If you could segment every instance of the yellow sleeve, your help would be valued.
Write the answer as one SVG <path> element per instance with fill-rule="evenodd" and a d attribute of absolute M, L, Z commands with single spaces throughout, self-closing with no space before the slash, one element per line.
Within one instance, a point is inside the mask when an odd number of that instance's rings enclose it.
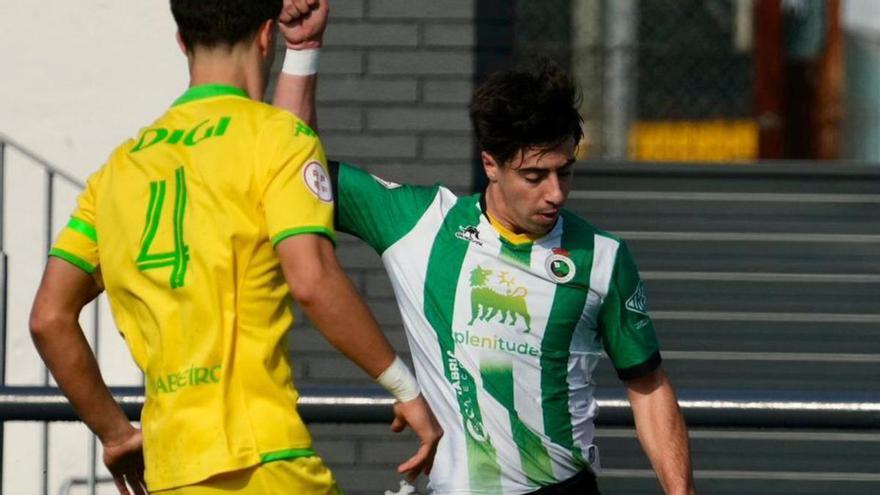
<path fill-rule="evenodd" d="M 333 226 L 334 199 L 325 156 L 321 143 L 313 132 L 291 114 L 280 113 L 267 123 L 260 136 L 257 157 L 265 173 L 262 202 L 266 217 L 269 236 L 273 245 L 290 236 L 307 233 L 320 234 L 335 242 L 335 232 Z"/>
<path fill-rule="evenodd" d="M 59 235 L 50 251 L 49 256 L 60 258 L 82 269 L 90 274 L 94 273 L 99 264 L 98 237 L 95 218 L 95 194 L 99 177 L 100 171 L 90 177 L 85 188 L 80 194 L 77 200 L 77 205 L 67 224 Z"/>

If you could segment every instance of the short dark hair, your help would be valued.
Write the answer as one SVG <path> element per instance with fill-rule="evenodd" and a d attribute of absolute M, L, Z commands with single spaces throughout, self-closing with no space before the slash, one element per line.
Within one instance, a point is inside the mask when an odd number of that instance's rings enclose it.
<path fill-rule="evenodd" d="M 266 21 L 276 19 L 280 14 L 283 0 L 170 0 L 171 9 L 182 40 L 188 51 L 192 51 L 197 46 L 212 48 L 216 46 L 232 46 L 255 35 L 260 26 Z"/>
<path fill-rule="evenodd" d="M 549 59 L 542 58 L 532 64 L 493 74 L 476 90 L 470 105 L 470 116 L 480 149 L 493 156 L 500 166 L 505 164 L 521 150 L 528 148 L 552 149 L 573 138 L 576 145 L 584 135 L 581 127 L 582 119 L 578 111 L 581 95 L 571 76 Z"/>

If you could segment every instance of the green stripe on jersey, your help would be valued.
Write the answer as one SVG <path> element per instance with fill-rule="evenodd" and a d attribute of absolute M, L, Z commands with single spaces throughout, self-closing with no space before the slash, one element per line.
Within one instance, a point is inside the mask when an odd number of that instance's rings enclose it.
<path fill-rule="evenodd" d="M 338 164 L 338 178 L 336 218 L 338 230 L 356 235 L 372 247 L 377 253 L 381 254 L 413 229 L 438 194 L 440 187 L 402 186 L 386 182 L 371 175 L 366 171 L 344 164 Z M 336 168 L 331 165 L 331 173 Z"/>
<path fill-rule="evenodd" d="M 514 244 L 503 237 L 499 235 L 499 237 L 501 244 L 501 250 L 500 254 L 502 258 L 510 261 L 527 269 L 530 267 L 530 261 L 533 243 Z"/>
<path fill-rule="evenodd" d="M 585 229 L 577 228 L 573 225 L 565 225 L 561 243 L 561 247 L 571 252 L 575 266 L 581 268 L 575 279 L 567 284 L 557 284 L 544 336 L 541 345 L 541 389 L 543 406 L 545 434 L 555 443 L 563 446 L 570 450 L 583 467 L 587 466 L 582 453 L 574 444 L 567 377 L 571 342 L 581 314 L 572 310 L 583 310 L 588 292 L 589 283 L 594 241 L 592 233 Z M 571 216 L 566 216 L 563 221 L 568 222 Z"/>
<path fill-rule="evenodd" d="M 511 425 L 513 438 L 519 452 L 520 460 L 529 483 L 537 487 L 553 483 L 557 481 L 553 474 L 551 460 L 547 451 L 540 438 L 521 421 L 515 409 L 513 372 L 511 362 L 503 365 L 481 365 L 481 373 L 484 383 L 484 388 L 509 411 L 509 417 Z"/>
<path fill-rule="evenodd" d="M 82 234 L 94 242 L 97 242 L 97 234 L 96 230 L 94 226 L 85 221 L 75 217 L 71 217 L 68 223 L 67 227 Z"/>
<path fill-rule="evenodd" d="M 455 344 L 452 329 L 456 291 L 460 272 L 470 244 L 454 237 L 460 225 L 476 225 L 479 220 L 480 211 L 474 203 L 473 197 L 467 197 L 458 201 L 446 216 L 434 240 L 429 258 L 426 280 L 424 308 L 426 317 L 437 334 L 445 375 L 455 391 L 460 409 L 466 440 L 470 486 L 471 490 L 489 493 L 501 493 L 501 469 L 497 459 L 497 453 L 490 440 L 483 424 L 475 381 L 471 375 L 455 356 Z"/>

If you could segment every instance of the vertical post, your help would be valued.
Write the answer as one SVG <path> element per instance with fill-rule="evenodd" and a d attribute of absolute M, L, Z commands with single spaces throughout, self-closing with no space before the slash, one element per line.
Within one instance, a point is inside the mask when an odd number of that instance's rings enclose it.
<path fill-rule="evenodd" d="M 87 481 L 87 489 L 89 495 L 96 495 L 96 487 L 97 475 L 96 471 L 97 449 L 97 442 L 96 437 L 93 433 L 89 432 L 90 439 L 89 448 L 89 469 Z M 100 313 L 99 298 L 95 298 L 94 302 L 93 335 L 93 349 L 96 359 L 98 358 L 100 333 Z"/>
<path fill-rule="evenodd" d="M 825 43 L 818 65 L 818 86 L 814 104 L 817 108 L 811 132 L 815 158 L 823 160 L 837 159 L 840 155 L 841 143 L 840 129 L 844 114 L 842 106 L 844 79 L 843 37 L 841 4 L 840 0 L 827 0 L 825 7 Z"/>
<path fill-rule="evenodd" d="M 628 155 L 628 146 L 630 127 L 636 116 L 637 80 L 638 55 L 637 51 L 639 12 L 637 0 L 609 0 L 604 3 L 604 14 L 606 62 L 604 116 L 604 131 L 605 157 L 613 159 L 625 159 Z"/>
<path fill-rule="evenodd" d="M 44 252 L 47 253 L 51 248 L 53 236 L 54 185 L 54 174 L 51 170 L 47 170 L 46 183 L 45 218 L 45 248 Z M 48 422 L 44 422 L 42 426 L 42 468 L 43 472 L 42 489 L 42 495 L 48 495 L 49 461 L 49 426 Z M 44 366 L 43 373 L 43 386 L 49 386 L 49 374 L 48 369 Z"/>
<path fill-rule="evenodd" d="M 602 133 L 603 93 L 602 44 L 602 0 L 582 0 L 571 2 L 572 42 L 572 72 L 582 91 L 583 99 L 579 109 L 584 121 L 584 141 L 577 151 L 579 159 L 602 156 L 604 148 Z"/>
<path fill-rule="evenodd" d="M 0 137 L 0 252 L 5 252 L 4 236 L 5 232 L 5 221 L 3 213 L 5 210 L 5 157 L 6 143 Z M 0 385 L 5 384 L 5 368 L 0 366 Z M 5 328 L 5 319 L 0 324 L 0 328 Z"/>
<path fill-rule="evenodd" d="M 782 92 L 784 85 L 783 58 L 782 19 L 780 0 L 758 0 L 755 6 L 755 79 L 754 84 L 756 113 L 759 130 L 759 159 L 778 159 L 784 157 L 785 129 L 785 121 Z"/>
<path fill-rule="evenodd" d="M 5 157 L 6 143 L 0 139 L 0 269 L 2 278 L 0 278 L 0 387 L 5 386 L 6 356 L 6 328 L 7 316 L 6 312 L 7 300 L 7 266 L 4 239 L 5 224 L 4 220 L 5 208 Z M 5 429 L 5 422 L 0 421 L 0 492 L 3 492 L 3 476 Z"/>

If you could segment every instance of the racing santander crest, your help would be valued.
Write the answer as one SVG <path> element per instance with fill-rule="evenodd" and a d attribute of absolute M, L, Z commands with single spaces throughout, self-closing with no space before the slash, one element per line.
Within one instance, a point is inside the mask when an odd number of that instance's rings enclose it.
<path fill-rule="evenodd" d="M 551 255 L 545 260 L 545 267 L 550 277 L 557 283 L 566 283 L 570 281 L 574 278 L 576 271 L 574 263 L 571 259 L 567 250 L 560 248 L 554 248 Z"/>

